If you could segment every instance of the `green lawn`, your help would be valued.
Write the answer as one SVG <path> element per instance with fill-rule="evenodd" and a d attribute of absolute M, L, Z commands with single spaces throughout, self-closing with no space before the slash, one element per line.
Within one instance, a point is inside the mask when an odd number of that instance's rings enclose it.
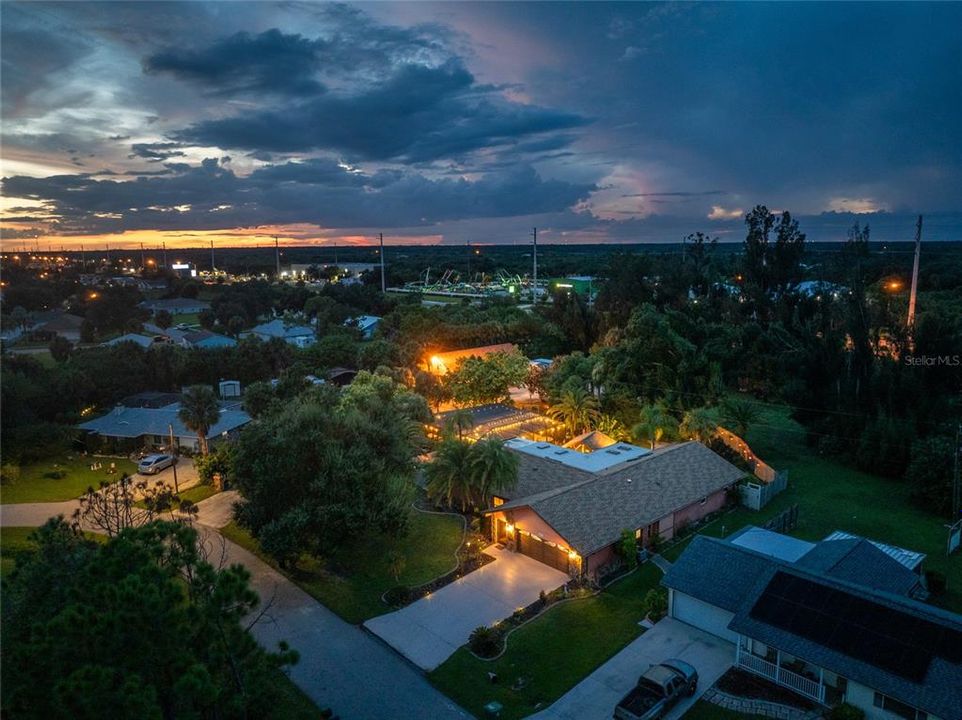
<path fill-rule="evenodd" d="M 687 711 L 681 720 L 762 720 L 764 716 L 745 714 L 723 708 L 717 705 L 705 701 L 699 700 Z"/>
<path fill-rule="evenodd" d="M 90 486 L 97 488 L 102 481 L 116 481 L 122 472 L 134 474 L 137 468 L 133 462 L 122 458 L 104 458 L 84 457 L 77 455 L 63 455 L 37 463 L 21 466 L 19 478 L 16 482 L 0 486 L 0 502 L 7 504 L 66 501 L 79 497 Z M 104 469 L 91 472 L 90 465 L 94 462 L 101 462 Z M 66 474 L 61 478 L 44 477 L 46 474 L 62 471 Z M 113 474 L 106 474 L 111 462 L 115 463 L 117 472 Z"/>
<path fill-rule="evenodd" d="M 494 661 L 481 661 L 463 647 L 429 675 L 431 682 L 462 706 L 479 717 L 485 717 L 483 706 L 495 699 L 504 706 L 501 717 L 507 720 L 523 717 L 552 703 L 643 632 L 638 623 L 644 616 L 642 601 L 647 591 L 659 583 L 662 573 L 650 563 L 593 597 L 565 602 L 549 609 L 544 614 L 510 635 L 506 653 Z M 493 685 L 488 680 L 488 672 L 496 672 L 500 681 Z M 512 688 L 523 682 L 521 689 Z"/>
<path fill-rule="evenodd" d="M 303 693 L 285 673 L 277 670 L 277 686 L 281 693 L 279 701 L 270 716 L 270 720 L 320 720 L 321 716 L 320 710 L 307 695 Z"/>
<path fill-rule="evenodd" d="M 747 440 L 754 451 L 777 470 L 789 470 L 789 487 L 759 513 L 740 507 L 700 531 L 721 538 L 748 524 L 761 525 L 773 516 L 794 504 L 799 504 L 798 528 L 791 534 L 806 540 L 817 541 L 837 529 L 928 554 L 924 567 L 946 573 L 950 590 L 940 603 L 957 612 L 962 612 L 962 556 L 947 557 L 945 521 L 918 508 L 909 500 L 909 488 L 906 483 L 867 474 L 818 455 L 804 445 L 804 429 L 789 418 L 786 409 L 769 406 L 754 427 L 750 426 Z M 663 554 L 670 560 L 676 559 L 688 543 L 682 543 L 666 550 Z"/>
<path fill-rule="evenodd" d="M 389 539 L 371 537 L 335 555 L 324 564 L 310 558 L 304 558 L 296 570 L 288 573 L 291 579 L 326 606 L 351 623 L 358 623 L 391 610 L 380 600 L 382 593 L 399 584 L 414 586 L 424 583 L 454 568 L 456 551 L 462 539 L 462 524 L 457 518 L 446 515 L 425 514 L 412 510 L 410 529 L 407 535 L 393 545 Z M 221 533 L 230 540 L 262 556 L 256 541 L 234 522 L 221 529 Z M 394 546 L 406 557 L 399 583 L 389 573 L 387 555 Z"/>
<path fill-rule="evenodd" d="M 180 314 L 174 314 L 172 317 L 172 328 L 179 324 L 195 325 L 199 325 L 199 315 L 196 313 L 184 313 Z"/>

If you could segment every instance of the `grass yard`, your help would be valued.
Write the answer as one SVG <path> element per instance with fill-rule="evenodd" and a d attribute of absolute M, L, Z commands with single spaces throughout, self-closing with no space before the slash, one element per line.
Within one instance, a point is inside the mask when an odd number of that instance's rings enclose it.
<path fill-rule="evenodd" d="M 0 578 L 6 577 L 14 568 L 18 557 L 23 553 L 34 546 L 28 537 L 37 529 L 32 527 L 2 527 L 0 531 Z M 106 536 L 86 532 L 87 537 L 98 542 L 106 542 Z"/>
<path fill-rule="evenodd" d="M 19 478 L 13 483 L 5 484 L 0 487 L 0 502 L 7 504 L 50 502 L 66 501 L 77 498 L 86 491 L 88 487 L 98 487 L 101 481 L 115 482 L 123 472 L 133 475 L 137 468 L 134 463 L 124 458 L 98 458 L 64 454 L 41 462 L 25 465 L 20 468 Z M 96 461 L 102 463 L 104 469 L 91 471 L 89 466 Z M 111 475 L 106 472 L 111 462 L 115 463 L 117 472 Z M 65 476 L 58 478 L 47 475 L 63 472 Z"/>
<path fill-rule="evenodd" d="M 179 324 L 184 324 L 192 326 L 199 325 L 199 317 L 198 313 L 184 313 L 180 314 L 174 314 L 172 317 L 172 328 Z"/>
<path fill-rule="evenodd" d="M 506 653 L 494 661 L 480 660 L 463 647 L 427 676 L 440 690 L 478 717 L 485 717 L 483 706 L 495 699 L 504 706 L 501 717 L 507 720 L 524 717 L 552 703 L 643 632 L 638 623 L 644 616 L 642 600 L 649 589 L 658 586 L 662 573 L 650 562 L 594 597 L 562 603 L 547 610 L 544 614 L 510 635 Z M 500 681 L 494 686 L 488 680 L 487 672 L 497 672 Z M 524 683 L 521 689 L 513 689 L 520 679 Z"/>
<path fill-rule="evenodd" d="M 845 531 L 928 554 L 924 567 L 946 573 L 949 591 L 941 600 L 942 605 L 957 612 L 962 612 L 962 556 L 947 557 L 945 521 L 918 508 L 909 500 L 909 487 L 903 482 L 867 474 L 817 455 L 804 445 L 804 429 L 788 417 L 787 409 L 769 406 L 754 427 L 750 426 L 747 441 L 759 456 L 778 470 L 789 469 L 789 487 L 759 512 L 739 508 L 702 529 L 702 533 L 722 538 L 747 524 L 762 525 L 770 518 L 794 504 L 799 504 L 798 526 L 793 535 L 809 541 L 820 540 L 836 529 Z M 670 560 L 677 559 L 687 542 L 672 547 L 663 553 Z"/>
<path fill-rule="evenodd" d="M 763 716 L 743 714 L 732 710 L 726 709 L 714 704 L 705 701 L 699 700 L 684 715 L 681 720 L 762 720 Z"/>
<path fill-rule="evenodd" d="M 399 584 L 411 586 L 422 584 L 454 568 L 456 551 L 462 539 L 462 525 L 458 518 L 447 515 L 426 514 L 412 510 L 410 531 L 394 545 L 404 556 L 405 562 L 399 581 L 395 581 L 388 568 L 388 553 L 392 548 L 391 541 L 374 537 L 364 538 L 363 542 L 340 552 L 324 563 L 306 557 L 295 571 L 287 573 L 304 590 L 349 622 L 358 624 L 369 618 L 386 613 L 390 609 L 380 599 L 384 592 Z M 244 530 L 233 522 L 220 530 L 226 538 L 263 557 L 257 542 Z"/>
<path fill-rule="evenodd" d="M 280 693 L 280 698 L 270 715 L 271 720 L 320 720 L 322 716 L 320 710 L 306 694 L 282 671 L 278 670 L 276 683 Z"/>

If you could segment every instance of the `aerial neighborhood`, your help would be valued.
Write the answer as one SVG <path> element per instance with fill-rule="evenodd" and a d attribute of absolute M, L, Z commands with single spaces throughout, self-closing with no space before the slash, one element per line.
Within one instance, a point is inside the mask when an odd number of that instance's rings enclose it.
<path fill-rule="evenodd" d="M 2 4 L 4 164 L 0 265 L 0 717 L 27 720 L 962 720 L 962 171 L 958 98 L 960 5 L 761 3 L 57 3 L 13 1 Z"/>

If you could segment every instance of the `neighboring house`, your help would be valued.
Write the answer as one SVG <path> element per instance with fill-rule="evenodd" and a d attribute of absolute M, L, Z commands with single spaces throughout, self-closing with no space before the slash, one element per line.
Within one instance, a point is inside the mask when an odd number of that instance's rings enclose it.
<path fill-rule="evenodd" d="M 56 310 L 36 314 L 32 317 L 29 333 L 32 339 L 39 340 L 50 340 L 57 335 L 73 343 L 79 342 L 81 338 L 81 328 L 84 322 L 83 318 L 65 312 L 61 310 Z"/>
<path fill-rule="evenodd" d="M 252 336 L 267 342 L 274 338 L 279 338 L 292 345 L 303 348 L 312 345 L 316 342 L 315 330 L 309 326 L 297 325 L 288 325 L 281 319 L 276 319 L 269 322 L 258 325 L 242 335 L 242 337 Z"/>
<path fill-rule="evenodd" d="M 325 375 L 326 382 L 338 387 L 344 387 L 352 383 L 358 374 L 357 370 L 341 367 L 334 367 L 327 371 Z"/>
<path fill-rule="evenodd" d="M 493 506 L 483 512 L 490 517 L 490 538 L 572 575 L 600 576 L 617 558 L 617 547 L 625 530 L 633 534 L 640 545 L 670 539 L 683 527 L 725 506 L 727 491 L 746 474 L 698 441 L 671 445 L 652 451 L 623 442 L 587 453 L 547 443 L 516 438 L 505 443 L 519 460 L 517 486 L 493 500 Z"/>
<path fill-rule="evenodd" d="M 197 435 L 186 427 L 179 419 L 180 402 L 178 401 L 161 407 L 128 407 L 121 404 L 104 416 L 79 424 L 78 428 L 97 435 L 122 447 L 137 448 L 147 446 L 165 446 L 169 444 L 169 435 L 172 428 L 175 445 L 194 451 L 200 450 Z M 236 404 L 221 408 L 219 421 L 208 431 L 208 442 L 213 446 L 252 420 L 248 414 L 237 408 Z"/>
<path fill-rule="evenodd" d="M 150 336 L 134 333 L 128 333 L 112 339 L 100 344 L 103 346 L 114 346 L 126 343 L 132 343 L 146 349 L 158 345 L 169 344 L 168 338 L 161 336 Z"/>
<path fill-rule="evenodd" d="M 205 348 L 203 349 L 235 347 L 238 342 L 232 338 L 214 333 L 207 330 L 200 330 L 183 333 L 180 344 L 188 348 Z"/>
<path fill-rule="evenodd" d="M 357 328 L 360 332 L 364 340 L 371 340 L 382 319 L 376 316 L 361 315 L 356 317 L 347 319 L 344 323 L 345 326 Z"/>
<path fill-rule="evenodd" d="M 482 358 L 495 353 L 509 353 L 518 352 L 518 347 L 511 343 L 498 344 L 437 353 L 431 355 L 426 364 L 426 369 L 438 375 L 443 375 L 456 369 L 460 363 L 471 357 Z"/>
<path fill-rule="evenodd" d="M 831 705 L 847 702 L 863 710 L 868 720 L 962 720 L 962 617 L 922 603 L 912 597 L 922 594 L 921 554 L 837 532 L 818 543 L 809 543 L 752 526 L 724 540 L 698 535 L 665 575 L 662 582 L 669 590 L 669 615 L 731 642 L 734 665 L 784 686 L 816 702 Z"/>
<path fill-rule="evenodd" d="M 201 300 L 185 298 L 172 298 L 174 299 L 152 300 L 141 302 L 140 306 L 154 314 L 164 309 L 172 315 L 185 314 L 195 314 L 210 309 L 210 303 Z"/>

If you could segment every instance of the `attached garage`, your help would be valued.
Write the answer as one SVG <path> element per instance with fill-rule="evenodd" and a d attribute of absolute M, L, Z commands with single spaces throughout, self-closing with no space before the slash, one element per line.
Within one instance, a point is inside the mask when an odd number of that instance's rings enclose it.
<path fill-rule="evenodd" d="M 565 573 L 569 573 L 568 552 L 557 546 L 544 541 L 528 532 L 518 531 L 517 536 L 517 548 L 519 552 Z"/>
<path fill-rule="evenodd" d="M 734 617 L 733 613 L 709 604 L 681 592 L 671 590 L 670 607 L 672 617 L 687 624 L 732 642 L 738 642 L 738 635 L 727 628 Z"/>

